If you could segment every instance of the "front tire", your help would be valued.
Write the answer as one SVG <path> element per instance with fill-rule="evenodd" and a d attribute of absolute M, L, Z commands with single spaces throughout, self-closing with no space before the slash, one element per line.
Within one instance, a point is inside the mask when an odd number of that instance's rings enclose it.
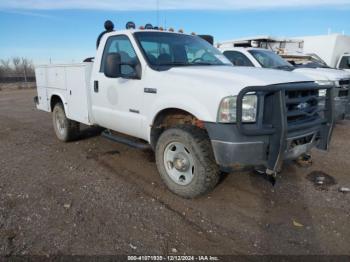
<path fill-rule="evenodd" d="M 161 134 L 156 146 L 156 161 L 159 172 L 163 180 L 169 189 L 176 194 L 186 198 L 193 198 L 204 194 L 212 190 L 218 182 L 220 171 L 215 161 L 210 141 L 205 131 L 193 126 L 179 126 L 179 127 L 168 129 Z"/>
<path fill-rule="evenodd" d="M 65 111 L 62 103 L 58 103 L 54 106 L 53 113 L 53 124 L 55 133 L 58 139 L 64 142 L 68 142 L 77 139 L 80 129 L 80 125 L 78 122 L 71 120 L 66 117 Z"/>

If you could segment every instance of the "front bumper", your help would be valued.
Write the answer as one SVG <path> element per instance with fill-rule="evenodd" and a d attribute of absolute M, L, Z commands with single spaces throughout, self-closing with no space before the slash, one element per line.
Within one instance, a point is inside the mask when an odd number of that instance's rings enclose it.
<path fill-rule="evenodd" d="M 321 86 L 311 83 L 301 83 L 299 84 L 292 84 L 276 85 L 261 87 L 248 87 L 242 90 L 237 98 L 237 123 L 233 124 L 225 124 L 206 122 L 205 125 L 211 141 L 216 161 L 224 170 L 240 169 L 246 166 L 264 166 L 268 169 L 275 172 L 281 169 L 282 164 L 284 160 L 296 159 L 301 155 L 308 152 L 314 147 L 324 150 L 328 150 L 331 134 L 333 129 L 334 113 L 334 102 L 332 90 L 333 86 Z M 306 91 L 310 90 L 314 91 L 319 89 L 327 89 L 327 94 L 325 98 L 324 110 L 318 109 L 311 113 L 315 115 L 310 121 L 296 122 L 291 122 L 289 117 L 293 112 L 287 112 L 287 105 L 297 98 L 286 98 L 286 92 L 298 90 Z M 258 96 L 266 99 L 259 99 L 258 109 L 265 114 L 258 113 L 258 121 L 254 124 L 244 124 L 242 121 L 242 100 L 245 95 L 254 91 Z M 302 103 L 320 98 L 311 96 L 303 98 Z M 308 112 L 305 112 L 306 115 L 312 115 Z"/>
<path fill-rule="evenodd" d="M 221 166 L 225 170 L 230 170 L 241 169 L 248 166 L 268 166 L 268 159 L 270 143 L 270 136 L 258 136 L 254 137 L 241 135 L 236 124 L 225 124 L 211 123 L 207 122 L 205 125 L 209 135 L 217 164 Z M 286 139 L 286 147 L 282 154 L 283 160 L 291 160 L 296 159 L 300 156 L 310 151 L 314 147 L 318 145 L 320 141 L 320 128 L 312 128 L 314 129 L 303 130 L 302 134 L 299 132 L 290 134 Z M 301 140 L 305 143 L 300 143 Z"/>

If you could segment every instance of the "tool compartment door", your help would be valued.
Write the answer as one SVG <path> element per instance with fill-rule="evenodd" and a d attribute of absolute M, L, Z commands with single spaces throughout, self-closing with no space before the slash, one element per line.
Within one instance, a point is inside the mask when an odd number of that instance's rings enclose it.
<path fill-rule="evenodd" d="M 50 111 L 49 102 L 47 91 L 47 69 L 43 67 L 41 67 L 35 69 L 36 80 L 37 90 L 38 100 L 37 109 L 49 112 Z"/>
<path fill-rule="evenodd" d="M 67 96 L 67 117 L 72 120 L 89 125 L 90 124 L 89 117 L 89 111 L 88 92 L 88 88 L 89 70 L 89 66 L 85 64 L 78 64 L 74 65 L 65 67 L 66 78 Z"/>

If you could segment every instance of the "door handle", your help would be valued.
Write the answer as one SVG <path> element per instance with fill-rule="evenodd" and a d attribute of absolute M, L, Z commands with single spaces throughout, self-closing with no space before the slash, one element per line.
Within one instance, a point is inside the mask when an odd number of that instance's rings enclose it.
<path fill-rule="evenodd" d="M 95 80 L 94 83 L 94 92 L 97 93 L 99 92 L 99 85 L 97 80 Z"/>

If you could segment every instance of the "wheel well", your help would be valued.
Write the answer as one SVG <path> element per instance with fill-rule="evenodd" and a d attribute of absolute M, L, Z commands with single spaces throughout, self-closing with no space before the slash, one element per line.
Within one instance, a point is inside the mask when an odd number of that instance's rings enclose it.
<path fill-rule="evenodd" d="M 62 99 L 57 95 L 53 95 L 51 98 L 50 102 L 50 106 L 51 112 L 53 111 L 54 107 L 57 103 L 62 103 L 63 105 Z"/>
<path fill-rule="evenodd" d="M 192 125 L 204 129 L 204 123 L 189 112 L 180 109 L 174 108 L 168 108 L 170 109 L 165 109 L 159 112 L 155 118 L 152 125 L 151 132 L 151 145 L 154 149 L 158 140 L 158 139 L 164 130 L 171 127 L 178 125 Z"/>

